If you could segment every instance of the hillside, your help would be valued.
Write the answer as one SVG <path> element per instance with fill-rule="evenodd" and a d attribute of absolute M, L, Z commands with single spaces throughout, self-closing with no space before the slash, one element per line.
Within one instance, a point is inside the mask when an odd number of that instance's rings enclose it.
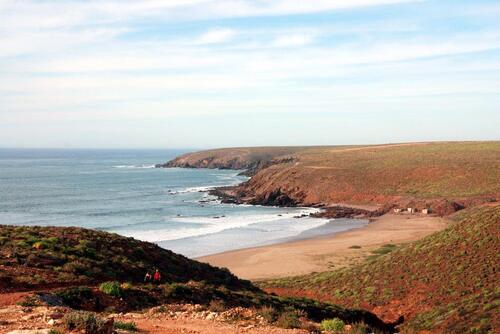
<path fill-rule="evenodd" d="M 135 282 L 142 282 L 146 271 L 157 267 L 163 274 L 165 280 L 169 282 L 186 282 L 190 280 L 200 281 L 204 280 L 234 288 L 251 288 L 250 282 L 239 280 L 227 270 L 216 268 L 200 262 L 194 261 L 153 244 L 109 233 L 73 227 L 29 227 L 0 225 L 0 291 L 13 291 L 65 285 L 92 284 L 108 280 L 115 280 Z"/>
<path fill-rule="evenodd" d="M 256 204 L 289 206 L 302 205 L 330 205 L 334 203 L 369 203 L 373 204 L 408 205 L 419 208 L 431 207 L 436 212 L 443 215 L 451 213 L 463 207 L 490 201 L 497 198 L 500 193 L 500 142 L 438 142 L 430 143 L 394 144 L 390 145 L 338 147 L 283 148 L 283 152 L 274 148 L 269 151 L 265 148 L 253 149 L 224 149 L 213 151 L 203 151 L 185 155 L 166 164 L 166 166 L 185 166 L 203 168 L 247 168 L 252 160 L 248 158 L 258 150 L 262 167 L 254 171 L 254 176 L 247 182 L 239 186 L 220 189 L 215 193 L 227 201 Z M 270 160 L 261 160 L 268 156 Z"/>
<path fill-rule="evenodd" d="M 195 261 L 161 248 L 154 244 L 103 232 L 79 228 L 59 227 L 20 227 L 0 225 L 0 310 L 2 314 L 9 314 L 10 320 L 1 322 L 0 326 L 7 324 L 13 329 L 26 328 L 47 328 L 46 314 L 61 314 L 53 324 L 69 326 L 67 318 L 72 316 L 71 309 L 99 312 L 104 318 L 111 312 L 143 311 L 145 315 L 165 312 L 169 308 L 171 326 L 184 325 L 175 321 L 177 315 L 202 314 L 216 316 L 229 316 L 233 313 L 244 313 L 262 325 L 287 328 L 318 328 L 320 321 L 330 318 L 339 318 L 347 324 L 354 324 L 384 332 L 393 332 L 393 325 L 384 323 L 369 311 L 345 308 L 304 298 L 279 297 L 266 293 L 248 281 L 240 280 L 228 271 Z M 143 282 L 144 272 L 158 267 L 163 276 L 161 282 L 155 284 Z M 19 322 L 19 313 L 30 313 L 35 313 Z M 142 321 L 156 326 L 149 316 Z M 158 305 L 164 305 L 153 311 L 147 310 Z M 246 319 L 236 315 L 234 321 Z M 187 313 L 178 309 L 192 310 Z M 16 302 L 24 309 L 14 306 Z M 66 320 L 58 321 L 63 315 Z"/>
<path fill-rule="evenodd" d="M 229 169 L 242 170 L 246 170 L 248 175 L 252 175 L 255 172 L 261 169 L 277 163 L 289 162 L 292 155 L 310 148 L 307 147 L 256 147 L 252 148 L 237 148 L 217 149 L 191 153 L 185 154 L 170 161 L 164 164 L 159 164 L 155 167 L 164 168 L 174 167 L 189 168 Z"/>
<path fill-rule="evenodd" d="M 363 264 L 346 269 L 272 281 L 261 285 L 272 291 L 285 295 L 306 296 L 334 302 L 341 305 L 361 307 L 371 310 L 387 321 L 403 316 L 405 321 L 401 329 L 403 333 L 416 333 L 427 330 L 433 333 L 497 333 L 500 329 L 499 316 L 500 300 L 498 264 L 498 255 L 500 251 L 500 205 L 491 205 L 464 210 L 453 218 L 459 221 L 440 233 L 436 233 L 419 241 L 401 246 L 393 250 L 394 246 L 388 245 Z"/>

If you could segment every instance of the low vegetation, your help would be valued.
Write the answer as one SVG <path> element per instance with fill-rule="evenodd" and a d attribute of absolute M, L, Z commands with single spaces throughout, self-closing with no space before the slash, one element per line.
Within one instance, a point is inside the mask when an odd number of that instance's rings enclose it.
<path fill-rule="evenodd" d="M 99 287 L 99 290 L 106 294 L 117 297 L 120 297 L 122 294 L 122 289 L 120 283 L 116 281 L 111 281 L 113 282 L 106 282 L 102 283 Z"/>
<path fill-rule="evenodd" d="M 338 318 L 333 318 L 335 319 L 326 319 L 321 322 L 321 326 L 320 326 L 322 330 L 332 333 L 343 333 L 345 328 L 345 324 L 342 320 Z"/>
<path fill-rule="evenodd" d="M 114 324 L 114 328 L 133 332 L 137 331 L 137 326 L 135 322 L 127 322 L 115 321 Z"/>
<path fill-rule="evenodd" d="M 282 156 L 273 155 L 273 161 L 283 161 L 280 163 L 266 164 L 247 182 L 242 185 L 221 190 L 217 194 L 226 200 L 259 204 L 290 206 L 326 203 L 359 202 L 410 205 L 421 208 L 431 208 L 434 213 L 445 215 L 464 207 L 497 198 L 500 194 L 500 142 L 437 142 L 370 146 L 318 147 L 303 148 L 288 152 Z M 183 156 L 182 160 L 194 162 L 193 166 L 204 167 L 211 166 L 194 163 L 214 160 L 231 163 L 233 159 L 223 160 L 224 154 L 231 157 L 242 149 L 217 150 L 215 157 L 214 151 L 197 152 Z M 264 148 L 259 148 L 261 155 Z"/>
<path fill-rule="evenodd" d="M 368 328 L 374 328 L 383 331 L 391 328 L 369 312 L 361 310 L 343 308 L 324 302 L 320 302 L 305 298 L 295 298 L 274 296 L 258 290 L 230 290 L 223 286 L 210 285 L 205 282 L 197 282 L 192 281 L 185 283 L 168 283 L 156 285 L 148 284 L 138 284 L 126 290 L 121 290 L 119 295 L 107 293 L 104 288 L 92 289 L 84 287 L 76 287 L 64 288 L 52 293 L 61 298 L 66 305 L 78 310 L 82 310 L 100 312 L 104 311 L 121 312 L 140 310 L 159 305 L 175 303 L 183 303 L 204 305 L 209 310 L 213 312 L 222 312 L 229 308 L 236 307 L 243 307 L 255 309 L 267 322 L 285 328 L 298 328 L 302 322 L 301 318 L 319 322 L 327 318 L 339 318 L 348 323 L 366 323 Z"/>
<path fill-rule="evenodd" d="M 85 333 L 93 334 L 108 333 L 107 329 L 113 324 L 106 320 L 98 316 L 94 313 L 90 312 L 79 311 L 75 311 L 69 313 L 64 316 L 63 321 L 63 326 L 65 330 L 72 331 L 82 331 Z"/>
<path fill-rule="evenodd" d="M 164 304 L 175 303 L 200 304 L 217 313 L 233 307 L 243 307 L 259 310 L 270 323 L 287 328 L 296 328 L 307 319 L 318 322 L 326 318 L 338 318 L 348 323 L 366 322 L 367 327 L 389 331 L 392 327 L 384 323 L 370 312 L 340 307 L 327 303 L 304 298 L 277 297 L 266 293 L 247 281 L 240 280 L 228 271 L 197 262 L 163 249 L 153 244 L 104 232 L 75 228 L 1 226 L 0 231 L 0 264 L 1 268 L 0 287 L 3 291 L 17 291 L 53 288 L 23 301 L 26 306 L 42 304 L 48 300 L 57 305 L 63 304 L 79 311 L 66 316 L 64 323 L 67 330 L 85 330 L 103 325 L 99 317 L 92 312 L 120 312 L 137 311 Z M 164 279 L 158 284 L 144 283 L 143 274 L 150 268 L 159 268 Z"/>
<path fill-rule="evenodd" d="M 363 307 L 376 310 L 384 314 L 393 314 L 391 321 L 400 316 L 404 316 L 404 323 L 400 331 L 407 333 L 429 330 L 438 333 L 492 333 L 500 328 L 498 315 L 500 304 L 500 291 L 498 287 L 498 259 L 500 240 L 500 205 L 475 208 L 463 211 L 454 218 L 458 221 L 445 230 L 434 234 L 419 241 L 397 247 L 387 245 L 376 251 L 378 258 L 369 260 L 362 264 L 346 269 L 266 282 L 261 285 L 269 289 L 280 288 L 284 293 L 298 295 L 302 292 L 316 293 L 319 299 L 326 300 L 352 307 Z"/>
<path fill-rule="evenodd" d="M 208 281 L 235 289 L 251 289 L 252 285 L 246 281 L 240 280 L 226 270 L 195 261 L 161 248 L 155 244 L 142 242 L 132 238 L 127 238 L 114 234 L 86 229 L 67 227 L 30 227 L 1 225 L 0 230 L 0 291 L 12 291 L 50 286 L 94 284 L 107 281 L 134 282 L 142 282 L 145 272 L 158 267 L 165 282 Z M 112 293 L 117 293 L 121 289 L 119 285 L 113 287 Z"/>

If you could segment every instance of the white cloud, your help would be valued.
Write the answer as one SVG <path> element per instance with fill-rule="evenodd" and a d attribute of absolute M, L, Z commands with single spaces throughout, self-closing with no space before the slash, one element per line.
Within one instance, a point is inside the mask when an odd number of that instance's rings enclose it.
<path fill-rule="evenodd" d="M 305 34 L 294 34 L 290 35 L 280 36 L 275 39 L 272 45 L 276 47 L 285 47 L 302 46 L 310 44 L 313 40 L 313 36 Z"/>
<path fill-rule="evenodd" d="M 0 122 L 34 125 L 76 121 L 139 122 L 143 119 L 164 120 L 174 117 L 184 117 L 256 114 L 265 115 L 269 112 L 289 114 L 311 112 L 328 114 L 333 111 L 376 113 L 386 109 L 392 112 L 430 108 L 434 102 L 450 111 L 453 106 L 461 110 L 474 104 L 471 94 L 490 96 L 498 94 L 500 61 L 493 59 L 478 62 L 475 54 L 500 51 L 500 33 L 493 25 L 471 32 L 434 34 L 426 25 L 426 19 L 399 17 L 385 21 L 378 17 L 368 20 L 347 20 L 314 22 L 294 17 L 288 22 L 265 19 L 262 26 L 232 24 L 233 20 L 222 21 L 218 18 L 295 14 L 401 2 L 396 0 L 308 1 L 289 0 L 253 1 L 234 0 L 110 1 L 15 1 L 0 1 L 0 72 Z M 481 108 L 491 111 L 498 98 L 475 99 Z M 193 20 L 187 24 L 178 20 Z"/>
<path fill-rule="evenodd" d="M 203 45 L 206 44 L 214 44 L 227 42 L 231 40 L 236 34 L 236 33 L 233 29 L 229 29 L 225 28 L 226 29 L 216 29 L 210 30 L 204 33 L 198 38 L 195 40 L 195 44 Z"/>
<path fill-rule="evenodd" d="M 0 13 L 0 30 L 13 31 L 37 29 L 55 29 L 81 27 L 87 25 L 121 23 L 148 18 L 154 18 L 164 21 L 228 18 L 233 17 L 271 16 L 319 12 L 350 8 L 421 1 L 421 0 L 318 0 L 313 1 L 293 0 L 271 0 L 267 1 L 239 0 L 127 0 L 118 1 L 114 0 L 66 1 L 53 0 L 46 1 L 25 0 L 21 1 L 7 1 L 2 4 L 4 8 Z"/>

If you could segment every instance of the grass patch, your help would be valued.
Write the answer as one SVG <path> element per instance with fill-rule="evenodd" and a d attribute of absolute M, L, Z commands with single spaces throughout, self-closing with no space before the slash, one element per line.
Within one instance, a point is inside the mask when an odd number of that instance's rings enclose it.
<path fill-rule="evenodd" d="M 106 282 L 102 283 L 99 287 L 99 290 L 104 293 L 112 296 L 119 297 L 122 295 L 122 290 L 119 282 L 115 281 L 109 281 L 111 282 Z"/>
<path fill-rule="evenodd" d="M 129 322 L 115 321 L 114 324 L 114 328 L 128 331 L 133 331 L 133 332 L 137 331 L 137 326 L 135 322 Z"/>
<path fill-rule="evenodd" d="M 335 333 L 335 334 L 344 332 L 345 325 L 344 321 L 338 318 L 334 318 L 332 319 L 326 319 L 321 322 L 320 326 L 321 330 L 326 331 L 330 333 Z"/>

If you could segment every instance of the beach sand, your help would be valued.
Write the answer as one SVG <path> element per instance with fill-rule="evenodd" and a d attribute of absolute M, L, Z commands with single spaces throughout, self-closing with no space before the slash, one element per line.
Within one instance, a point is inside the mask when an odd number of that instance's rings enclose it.
<path fill-rule="evenodd" d="M 313 272 L 318 272 L 346 266 L 362 261 L 373 250 L 384 244 L 390 243 L 397 244 L 416 240 L 437 231 L 444 229 L 450 223 L 444 218 L 420 215 L 386 214 L 363 227 L 335 234 L 312 239 L 302 240 L 267 246 L 231 251 L 202 257 L 197 260 L 221 267 L 225 267 L 229 269 L 240 278 L 254 280 L 266 279 L 307 274 Z M 358 249 L 349 248 L 355 246 L 362 247 Z"/>

